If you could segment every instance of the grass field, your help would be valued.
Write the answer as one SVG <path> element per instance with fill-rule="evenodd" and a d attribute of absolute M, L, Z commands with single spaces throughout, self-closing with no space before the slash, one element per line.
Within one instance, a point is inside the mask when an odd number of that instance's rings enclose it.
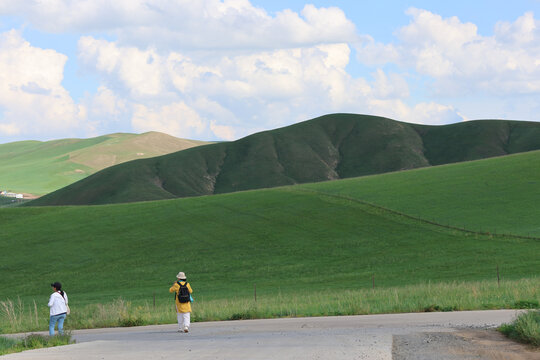
<path fill-rule="evenodd" d="M 2 209 L 0 227 L 2 260 L 0 271 L 11 276 L 0 278 L 0 288 L 12 290 L 24 297 L 48 293 L 51 279 L 66 279 L 69 290 L 85 293 L 84 302 L 98 301 L 102 297 L 137 297 L 144 293 L 161 292 L 173 279 L 180 267 L 192 275 L 204 295 L 213 299 L 233 283 L 238 293 L 250 293 L 254 282 L 259 283 L 261 292 L 273 292 L 277 286 L 283 291 L 310 289 L 324 278 L 331 278 L 330 288 L 343 289 L 369 287 L 374 273 L 380 286 L 391 286 L 431 281 L 476 280 L 493 278 L 498 264 L 504 279 L 515 279 L 538 274 L 540 242 L 535 238 L 500 237 L 457 230 L 403 216 L 362 202 L 358 192 L 370 178 L 359 179 L 185 199 L 108 206 Z M 450 170 L 468 177 L 470 168 L 496 169 L 507 158 L 501 158 L 411 172 L 420 184 L 427 177 L 437 178 L 433 173 Z M 505 216 L 512 217 L 521 210 L 517 191 L 491 194 L 504 206 L 492 211 L 506 211 Z M 537 213 L 537 193 L 526 192 L 528 212 Z M 460 196 L 449 202 L 446 216 L 458 217 Z M 538 157 L 540 152 L 514 156 L 515 166 L 531 162 L 530 155 Z M 379 177 L 380 192 L 387 188 L 386 177 L 402 177 L 405 172 Z M 490 178 L 493 184 L 509 180 L 506 172 Z M 434 194 L 432 201 L 437 201 L 437 181 L 425 192 Z M 334 187 L 339 188 L 340 197 L 326 194 Z M 470 184 L 484 181 L 478 176 L 469 179 Z M 517 224 L 511 233 L 520 234 Z M 476 216 L 480 220 L 485 213 L 479 211 Z M 488 196 L 489 189 L 477 197 Z M 449 184 L 441 183 L 440 187 L 449 188 Z M 496 225 L 500 219 L 494 218 L 492 225 Z"/>
<path fill-rule="evenodd" d="M 43 142 L 35 141 L 24 141 L 4 144 L 0 144 L 0 189 L 37 195 L 42 195 L 58 189 L 86 177 L 95 172 L 107 167 L 134 159 L 145 158 L 166 154 L 204 144 L 204 142 L 180 139 L 165 134 L 154 132 L 140 134 L 132 134 L 122 133 L 106 135 L 94 138 L 84 139 L 66 139 Z"/>
<path fill-rule="evenodd" d="M 524 236 L 540 237 L 540 209 L 538 203 L 540 199 L 540 151 L 530 152 L 464 163 L 365 177 L 358 179 L 347 179 L 337 182 L 329 182 L 302 186 L 318 192 L 357 199 L 441 224 L 459 227 L 466 229 L 493 233 L 514 234 Z"/>
<path fill-rule="evenodd" d="M 10 275 L 0 280 L 1 287 L 26 297 L 48 293 L 50 281 L 63 280 L 70 291 L 84 294 L 83 301 L 90 302 L 117 297 L 136 298 L 155 292 L 161 294 L 180 269 L 188 272 L 205 298 L 217 298 L 232 285 L 238 294 L 251 293 L 252 283 L 257 283 L 261 293 L 272 292 L 278 288 L 287 292 L 313 289 L 323 280 L 333 289 L 370 287 L 372 274 L 376 275 L 378 286 L 392 286 L 429 281 L 478 280 L 496 277 L 496 265 L 500 266 L 502 277 L 509 280 L 538 274 L 540 244 L 539 240 L 488 236 L 449 229 L 396 215 L 352 201 L 319 194 L 314 195 L 295 188 L 279 189 L 208 197 L 117 206 L 3 209 L 1 232 L 3 240 L 0 251 L 4 254 L 0 268 L 1 273 Z"/>
<path fill-rule="evenodd" d="M 496 307 L 522 301 L 539 301 L 540 241 L 538 237 L 515 237 L 531 230 L 534 218 L 521 218 L 505 231 L 509 235 L 496 235 L 457 229 L 418 218 L 425 213 L 423 207 L 438 203 L 437 197 L 447 191 L 466 191 L 449 197 L 434 214 L 446 218 L 459 219 L 463 208 L 486 204 L 473 214 L 477 221 L 494 227 L 501 218 L 493 215 L 498 211 L 511 218 L 520 218 L 523 205 L 529 213 L 538 214 L 539 197 L 532 184 L 538 176 L 540 151 L 513 156 L 373 177 L 192 198 L 102 206 L 0 208 L 0 301 L 21 299 L 22 304 L 38 304 L 39 312 L 45 311 L 52 281 L 61 281 L 69 295 L 71 307 L 80 308 L 109 304 L 119 298 L 138 306 L 151 303 L 155 295 L 158 304 L 170 304 L 172 299 L 168 291 L 178 271 L 185 271 L 195 291 L 194 297 L 199 304 L 219 304 L 225 299 L 253 299 L 255 284 L 259 299 L 304 298 L 326 290 L 339 295 L 357 291 L 360 297 L 375 284 L 376 289 L 403 288 L 403 294 L 426 291 L 415 290 L 414 286 L 444 283 L 497 283 L 497 267 L 501 281 L 517 287 L 508 291 L 509 297 L 499 298 L 476 291 L 480 300 L 457 308 L 482 308 L 486 303 Z M 380 204 L 415 215 L 411 216 L 364 202 L 363 188 L 369 189 L 368 194 L 381 194 L 382 199 L 392 199 L 389 187 L 395 186 L 397 197 L 405 174 L 411 174 L 407 183 L 424 197 L 406 209 L 401 208 L 409 201 Z M 458 305 L 455 301 L 442 304 L 432 294 L 402 310 L 420 309 L 431 304 L 442 307 Z M 524 163 L 532 168 L 520 177 L 510 175 L 523 170 Z M 451 177 L 468 179 L 461 185 L 451 181 Z M 369 306 L 372 310 L 381 299 L 373 299 Z M 514 190 L 503 192 L 496 191 L 506 185 Z M 470 224 L 471 230 L 477 230 L 473 217 Z M 483 186 L 487 177 L 492 186 Z M 312 314 L 323 314 L 318 307 Z M 467 290 L 457 287 L 457 294 Z M 483 203 L 491 197 L 497 201 Z M 373 204 L 380 200 L 368 198 Z M 477 190 L 467 192 L 467 186 Z"/>

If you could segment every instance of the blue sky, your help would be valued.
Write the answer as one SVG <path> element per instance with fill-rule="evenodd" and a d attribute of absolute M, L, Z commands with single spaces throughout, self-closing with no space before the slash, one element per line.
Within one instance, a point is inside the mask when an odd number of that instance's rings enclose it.
<path fill-rule="evenodd" d="M 197 0 L 85 0 L 57 1 L 3 0 L 0 4 L 0 143 L 29 139 L 44 140 L 69 137 L 90 137 L 115 132 L 162 131 L 178 137 L 208 140 L 234 140 L 258 131 L 276 128 L 329 113 L 346 112 L 380 115 L 403 121 L 436 125 L 486 118 L 540 121 L 540 0 L 496 1 L 335 1 Z"/>

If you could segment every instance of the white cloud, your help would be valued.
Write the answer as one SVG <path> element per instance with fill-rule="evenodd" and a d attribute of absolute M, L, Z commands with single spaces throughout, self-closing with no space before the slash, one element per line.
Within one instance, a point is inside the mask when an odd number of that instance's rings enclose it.
<path fill-rule="evenodd" d="M 353 112 L 392 115 L 397 119 L 412 119 L 417 122 L 423 122 L 429 119 L 439 122 L 446 118 L 450 108 L 434 104 L 429 112 L 412 109 L 401 100 L 409 96 L 409 89 L 404 77 L 395 73 L 386 73 L 380 68 L 374 73 L 372 81 L 351 77 L 346 70 L 351 52 L 347 44 L 326 44 L 309 47 L 260 51 L 208 59 L 193 59 L 186 55 L 178 52 L 161 53 L 153 50 L 145 50 L 84 36 L 79 42 L 79 56 L 87 71 L 99 73 L 109 89 L 114 89 L 115 97 L 124 100 L 124 110 L 133 112 L 131 123 L 135 131 L 147 131 L 152 129 L 186 137 L 190 134 L 230 139 L 234 136 L 243 136 L 259 130 L 283 126 L 299 120 L 306 120 L 303 115 L 313 117 L 332 112 Z M 112 90 L 108 90 L 106 99 L 110 99 Z M 198 126 L 190 125 L 189 121 L 196 121 Z"/>
<path fill-rule="evenodd" d="M 126 100 L 119 97 L 110 89 L 102 85 L 97 90 L 96 94 L 91 94 L 87 93 L 80 105 L 81 111 L 80 117 L 85 120 L 84 131 L 86 136 L 96 136 L 101 135 L 105 132 L 117 132 L 119 124 L 126 125 L 129 121 L 130 107 Z"/>
<path fill-rule="evenodd" d="M 468 120 L 463 115 L 458 112 L 451 106 L 443 105 L 432 102 L 428 103 L 420 103 L 415 105 L 404 119 L 406 121 L 435 125 L 439 125 L 453 123 Z"/>
<path fill-rule="evenodd" d="M 428 76 L 436 80 L 433 86 L 434 93 L 457 96 L 462 96 L 464 92 L 478 92 L 494 95 L 531 94 L 540 92 L 540 39 L 539 22 L 532 13 L 526 13 L 513 23 L 503 22 L 496 24 L 494 36 L 482 36 L 478 34 L 476 25 L 469 23 L 463 23 L 456 17 L 445 19 L 426 10 L 410 9 L 407 13 L 413 18 L 410 24 L 398 30 L 397 35 L 399 42 L 395 44 L 380 44 L 371 39 L 359 48 L 359 60 L 369 64 L 395 63 L 407 68 L 414 68 L 419 74 Z"/>
<path fill-rule="evenodd" d="M 90 111 L 97 116 L 111 116 L 114 118 L 116 118 L 126 111 L 127 108 L 124 100 L 118 98 L 113 92 L 113 91 L 104 86 L 100 86 L 97 91 L 97 93 L 93 96 L 89 105 Z"/>
<path fill-rule="evenodd" d="M 235 133 L 236 133 L 233 127 L 225 125 L 221 125 L 217 124 L 214 120 L 210 124 L 210 128 L 211 130 L 217 137 L 222 139 L 231 141 L 236 139 Z"/>
<path fill-rule="evenodd" d="M 39 50 L 44 52 L 38 67 L 20 69 L 27 76 L 6 91 L 15 89 L 29 99 L 47 99 L 48 108 L 31 116 L 42 118 L 35 123 L 62 120 L 60 127 L 77 126 L 92 134 L 111 128 L 113 123 L 129 124 L 131 131 L 161 131 L 182 137 L 231 139 L 333 112 L 371 113 L 408 121 L 441 123 L 461 119 L 453 107 L 429 101 L 410 106 L 406 101 L 410 94 L 406 75 L 376 68 L 370 78 L 354 77 L 348 73 L 351 51 L 350 44 L 359 39 L 354 25 L 340 9 L 306 5 L 300 13 L 286 10 L 271 15 L 246 0 L 120 0 L 116 1 L 92 0 L 38 2 L 22 0 L 5 0 L 0 3 L 0 14 L 21 15 L 39 29 L 60 32 L 69 31 L 83 33 L 78 42 L 78 62 L 85 74 L 97 75 L 101 83 L 95 94 L 87 94 L 78 106 L 61 85 L 66 57 L 54 51 L 34 48 L 37 62 Z M 460 23 L 457 18 L 445 19 L 425 11 L 412 9 L 409 13 L 415 20 L 399 32 L 400 45 L 380 44 L 371 39 L 364 48 L 374 49 L 371 63 L 378 63 L 381 57 L 415 68 L 418 72 L 435 77 L 449 89 L 460 67 L 473 65 L 458 61 L 461 48 L 477 42 L 476 26 Z M 10 110 L 39 109 L 39 106 L 15 106 L 5 109 L 0 128 L 4 133 L 29 132 L 19 126 Z M 531 31 L 530 21 L 526 19 L 517 27 L 523 32 Z M 514 29 L 501 23 L 499 33 L 501 38 Z M 114 36 L 114 41 L 98 38 L 103 33 Z"/>
<path fill-rule="evenodd" d="M 9 136 L 13 136 L 18 135 L 21 133 L 21 129 L 18 127 L 16 123 L 0 123 L 0 134 L 4 134 Z"/>
<path fill-rule="evenodd" d="M 382 69 L 378 69 L 373 75 L 374 79 L 372 87 L 373 87 L 373 93 L 375 97 L 383 99 L 386 98 L 407 98 L 409 95 L 409 89 L 408 85 L 406 81 L 403 77 L 398 74 L 392 73 L 387 75 Z"/>
<path fill-rule="evenodd" d="M 306 5 L 300 14 L 289 10 L 280 11 L 273 17 L 263 9 L 254 6 L 247 0 L 114 0 L 43 1 L 23 0 L 3 0 L 0 6 L 0 14 L 20 15 L 42 30 L 54 32 L 105 32 L 114 33 L 122 44 L 133 45 L 144 48 L 151 44 L 163 49 L 243 49 L 289 47 L 349 41 L 356 37 L 354 24 L 347 19 L 343 11 L 337 7 L 317 8 L 312 5 Z"/>
<path fill-rule="evenodd" d="M 427 103 L 423 102 L 410 106 L 399 99 L 372 99 L 368 101 L 368 107 L 371 113 L 401 121 L 420 124 L 439 125 L 454 123 L 469 120 L 457 111 L 454 107 L 433 102 Z"/>
<path fill-rule="evenodd" d="M 534 19 L 534 14 L 531 12 L 527 12 L 513 23 L 505 22 L 500 22 L 495 25 L 495 38 L 501 43 L 505 42 L 511 44 L 526 44 L 531 43 L 538 39 L 540 32 L 538 21 Z"/>
<path fill-rule="evenodd" d="M 205 130 L 205 125 L 196 111 L 183 102 L 178 102 L 153 109 L 141 104 L 134 105 L 133 116 L 131 120 L 133 129 L 137 132 L 158 131 L 182 138 L 196 138 Z"/>
<path fill-rule="evenodd" d="M 34 47 L 24 40 L 18 31 L 12 30 L 0 34 L 0 108 L 3 114 L 0 118 L 0 134 L 10 135 L 25 134 L 38 135 L 60 133 L 68 133 L 78 127 L 80 107 L 74 103 L 69 94 L 62 86 L 63 70 L 67 57 L 53 50 Z"/>
<path fill-rule="evenodd" d="M 142 50 L 132 47 L 126 47 L 120 48 L 113 43 L 105 40 L 99 40 L 86 36 L 79 39 L 79 59 L 84 66 L 92 71 L 96 71 L 101 74 L 105 82 L 109 82 L 108 86 L 120 86 L 129 91 L 133 97 L 157 96 L 163 96 L 165 90 L 164 86 L 163 61 L 162 57 L 152 50 Z M 119 82 L 111 83 L 111 75 Z"/>

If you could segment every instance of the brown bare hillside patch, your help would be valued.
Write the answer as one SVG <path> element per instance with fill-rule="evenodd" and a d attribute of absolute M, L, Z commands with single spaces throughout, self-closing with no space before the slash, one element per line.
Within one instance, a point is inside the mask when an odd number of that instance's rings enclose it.
<path fill-rule="evenodd" d="M 155 132 L 150 132 L 139 135 L 127 134 L 115 134 L 111 135 L 111 139 L 92 147 L 90 152 L 86 149 L 76 151 L 70 154 L 70 161 L 79 164 L 87 166 L 97 171 L 101 170 L 108 167 L 132 160 L 153 157 L 187 149 L 196 146 L 207 144 L 207 142 L 183 139 L 177 138 L 163 133 Z"/>

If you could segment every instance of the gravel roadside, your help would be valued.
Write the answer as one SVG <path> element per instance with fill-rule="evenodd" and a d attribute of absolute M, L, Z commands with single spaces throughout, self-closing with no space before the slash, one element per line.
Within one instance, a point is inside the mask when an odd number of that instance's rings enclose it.
<path fill-rule="evenodd" d="M 396 335 L 393 337 L 392 360 L 476 360 L 480 359 L 493 360 L 540 360 L 540 351 L 531 347 L 511 341 L 493 329 L 476 329 L 474 330 L 459 330 L 455 332 L 416 333 L 403 335 Z"/>

